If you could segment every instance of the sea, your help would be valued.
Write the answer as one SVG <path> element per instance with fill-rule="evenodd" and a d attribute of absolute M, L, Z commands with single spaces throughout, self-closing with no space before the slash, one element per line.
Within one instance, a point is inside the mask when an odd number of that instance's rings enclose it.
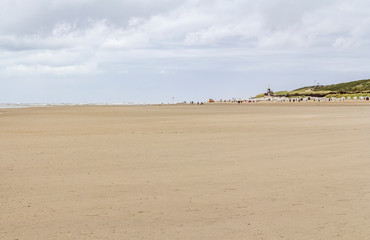
<path fill-rule="evenodd" d="M 73 103 L 0 103 L 0 109 L 19 108 L 24 108 L 39 107 L 43 107 L 62 106 L 118 106 L 137 105 L 148 105 L 144 103 L 138 103 L 128 102 L 126 103 L 83 103 L 79 104 Z"/>

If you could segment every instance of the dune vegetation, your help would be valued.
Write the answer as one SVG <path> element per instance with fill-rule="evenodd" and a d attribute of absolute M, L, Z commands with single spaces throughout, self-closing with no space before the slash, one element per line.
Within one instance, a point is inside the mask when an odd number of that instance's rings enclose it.
<path fill-rule="evenodd" d="M 308 86 L 297 89 L 290 91 L 278 91 L 274 93 L 274 96 L 281 97 L 310 97 L 308 96 L 315 97 L 351 97 L 370 96 L 370 79 L 364 79 L 366 80 L 361 80 L 329 85 L 323 86 L 325 85 Z M 255 97 L 263 97 L 265 94 L 260 94 Z"/>

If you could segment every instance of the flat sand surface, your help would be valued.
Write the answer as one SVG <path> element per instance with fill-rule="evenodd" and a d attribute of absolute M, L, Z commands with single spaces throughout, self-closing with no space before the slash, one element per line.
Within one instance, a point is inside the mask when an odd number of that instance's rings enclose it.
<path fill-rule="evenodd" d="M 218 105 L 197 106 L 182 105 L 170 106 L 97 106 L 35 108 L 23 109 L 0 109 L 0 235 L 0 239 L 11 240 L 92 239 L 248 239 L 324 239 L 370 239 L 370 105 L 326 104 L 264 104 Z"/>

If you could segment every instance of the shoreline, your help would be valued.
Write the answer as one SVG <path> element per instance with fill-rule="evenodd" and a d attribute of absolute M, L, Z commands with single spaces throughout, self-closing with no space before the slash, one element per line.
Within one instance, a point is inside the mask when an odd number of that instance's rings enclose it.
<path fill-rule="evenodd" d="M 362 104 L 360 105 L 366 104 L 370 105 L 370 101 L 362 100 L 356 100 L 334 101 L 305 101 L 287 102 L 271 101 L 267 101 L 247 102 L 247 100 L 243 100 L 241 103 L 235 102 L 211 102 L 213 103 L 205 102 L 200 103 L 202 104 L 192 103 L 194 104 L 188 103 L 153 103 L 147 104 L 121 103 L 123 104 L 117 103 L 112 104 L 108 103 L 94 104 L 96 103 L 78 104 L 58 104 L 48 103 L 26 104 L 21 103 L 17 104 L 10 103 L 0 104 L 0 109 L 8 109 L 31 108 L 58 107 L 92 107 L 97 106 L 95 107 L 106 106 L 110 107 L 139 106 L 190 106 L 205 105 L 209 106 L 216 105 L 245 105 L 268 104 L 296 104 L 294 105 L 300 104 L 304 105 L 304 104 L 308 105 L 329 104 L 338 104 L 351 105 Z"/>

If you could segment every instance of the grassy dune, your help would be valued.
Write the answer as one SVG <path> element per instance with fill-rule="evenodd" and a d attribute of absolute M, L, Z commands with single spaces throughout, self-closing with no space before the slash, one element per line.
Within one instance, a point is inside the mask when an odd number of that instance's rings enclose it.
<path fill-rule="evenodd" d="M 275 96 L 286 97 L 303 97 L 307 96 L 318 97 L 346 97 L 351 96 L 349 97 L 370 96 L 370 79 L 365 80 L 361 80 L 323 86 L 308 86 L 293 90 L 294 91 L 281 91 L 275 92 Z M 255 97 L 263 97 L 265 94 L 260 94 Z"/>

